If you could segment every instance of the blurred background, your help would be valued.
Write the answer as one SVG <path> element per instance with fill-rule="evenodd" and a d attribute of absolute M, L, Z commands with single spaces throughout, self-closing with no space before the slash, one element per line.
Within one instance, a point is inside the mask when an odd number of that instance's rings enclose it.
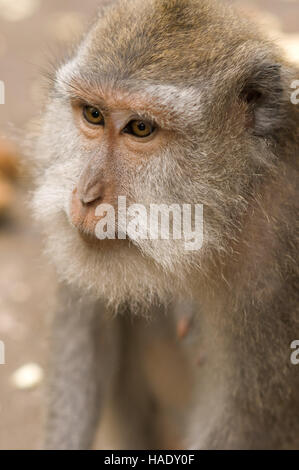
<path fill-rule="evenodd" d="M 0 104 L 0 339 L 5 345 L 5 365 L 0 365 L 0 449 L 38 449 L 42 445 L 45 369 L 47 361 L 47 342 L 50 313 L 54 305 L 55 285 L 54 269 L 41 255 L 43 246 L 38 230 L 32 221 L 26 203 L 30 187 L 30 172 L 20 175 L 18 168 L 22 153 L 22 144 L 14 144 L 14 140 L 20 141 L 20 136 L 27 133 L 33 118 L 39 113 L 44 93 L 42 75 L 55 58 L 63 57 L 64 52 L 81 33 L 88 28 L 89 21 L 93 19 L 98 5 L 110 0 L 4 0 L 0 0 L 0 81 L 5 85 L 5 104 Z M 222 0 L 235 4 L 256 21 L 262 23 L 276 41 L 280 43 L 289 58 L 299 64 L 299 0 Z"/>

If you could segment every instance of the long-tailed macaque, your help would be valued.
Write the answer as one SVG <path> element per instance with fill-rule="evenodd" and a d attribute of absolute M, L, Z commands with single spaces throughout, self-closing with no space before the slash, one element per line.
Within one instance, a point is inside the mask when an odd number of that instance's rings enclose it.
<path fill-rule="evenodd" d="M 290 362 L 290 344 L 299 337 L 298 286 L 298 197 L 299 107 L 291 102 L 292 82 L 299 78 L 299 72 L 285 60 L 279 50 L 251 24 L 228 7 L 213 0 L 123 0 L 101 10 L 98 17 L 73 54 L 55 73 L 35 147 L 38 172 L 34 203 L 37 221 L 44 226 L 48 251 L 56 265 L 62 289 L 60 305 L 54 319 L 46 449 L 84 449 L 92 446 L 95 432 L 108 402 L 113 402 L 114 413 L 123 448 L 272 449 L 299 447 L 299 369 Z M 193 208 L 202 207 L 202 239 L 197 249 L 187 249 L 184 237 L 175 236 L 183 221 L 178 222 L 176 210 L 191 205 L 191 225 L 200 230 Z M 148 212 L 152 205 L 160 205 L 162 218 L 168 215 L 173 237 L 148 236 Z M 119 216 L 119 203 L 140 211 L 137 238 Z M 111 206 L 114 222 L 106 215 Z"/>

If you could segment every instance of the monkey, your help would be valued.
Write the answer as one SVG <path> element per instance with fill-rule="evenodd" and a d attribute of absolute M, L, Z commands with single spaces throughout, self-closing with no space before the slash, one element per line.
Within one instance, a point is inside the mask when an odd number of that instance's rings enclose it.
<path fill-rule="evenodd" d="M 32 203 L 35 217 L 45 233 L 47 251 L 56 267 L 59 281 L 58 307 L 53 322 L 45 449 L 92 449 L 98 426 L 103 426 L 106 407 L 110 404 L 120 439 L 119 449 L 298 449 L 299 373 L 290 360 L 290 345 L 299 335 L 298 298 L 298 189 L 299 108 L 290 102 L 290 85 L 298 76 L 298 70 L 286 60 L 278 47 L 246 19 L 220 0 L 123 0 L 104 7 L 71 55 L 55 71 L 34 144 L 37 177 Z M 200 249 L 187 250 L 183 239 L 133 237 L 129 230 L 122 229 L 116 238 L 95 235 L 109 207 L 115 208 L 116 225 L 111 225 L 113 234 L 124 224 L 117 211 L 122 196 L 129 205 L 139 204 L 148 209 L 152 204 L 201 205 L 203 209 L 203 237 Z"/>

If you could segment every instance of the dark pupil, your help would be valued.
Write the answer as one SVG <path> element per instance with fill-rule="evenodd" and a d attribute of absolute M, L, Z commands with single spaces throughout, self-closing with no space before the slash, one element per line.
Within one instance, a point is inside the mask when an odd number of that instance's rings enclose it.
<path fill-rule="evenodd" d="M 97 119 L 98 117 L 99 119 L 100 114 L 98 110 L 97 109 L 93 109 L 91 113 L 93 118 Z"/>
<path fill-rule="evenodd" d="M 143 122 L 138 124 L 138 129 L 142 132 L 146 130 L 146 126 Z"/>

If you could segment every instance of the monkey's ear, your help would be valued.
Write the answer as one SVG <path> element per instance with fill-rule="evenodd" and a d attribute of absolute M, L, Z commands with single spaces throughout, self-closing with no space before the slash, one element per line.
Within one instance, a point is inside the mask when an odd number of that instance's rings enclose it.
<path fill-rule="evenodd" d="M 284 93 L 281 66 L 278 64 L 266 63 L 262 63 L 254 69 L 246 79 L 241 91 L 240 99 L 246 102 L 248 115 L 247 119 L 248 127 L 251 128 L 255 135 L 265 136 L 272 134 L 283 125 L 284 117 L 283 105 L 284 97 Z"/>

